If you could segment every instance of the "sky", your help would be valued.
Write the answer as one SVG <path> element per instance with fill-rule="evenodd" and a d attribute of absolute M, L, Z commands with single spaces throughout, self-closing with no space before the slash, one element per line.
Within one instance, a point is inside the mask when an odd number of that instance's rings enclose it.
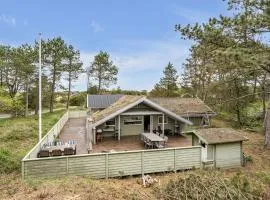
<path fill-rule="evenodd" d="M 193 45 L 191 41 L 182 40 L 179 33 L 174 31 L 175 24 L 180 24 L 182 25 L 207 22 L 209 17 L 218 17 L 221 13 L 226 14 L 226 3 L 221 0 L 90 0 L 79 0 L 75 1 L 59 0 L 45 0 L 41 1 L 31 0 L 0 0 L 0 44 L 16 46 L 26 43 L 32 44 L 38 37 L 40 31 L 43 39 L 47 39 L 60 36 L 69 44 L 73 45 L 76 49 L 80 50 L 82 60 L 84 68 L 90 66 L 94 56 L 101 50 L 106 51 L 110 54 L 110 58 L 119 69 L 118 80 L 117 84 L 111 87 L 132 90 L 151 90 L 156 82 L 158 82 L 162 75 L 162 71 L 169 61 L 173 63 L 180 74 L 184 71 L 182 65 L 189 56 L 189 48 Z M 82 75 L 74 84 L 73 90 L 86 90 L 86 76 Z"/>

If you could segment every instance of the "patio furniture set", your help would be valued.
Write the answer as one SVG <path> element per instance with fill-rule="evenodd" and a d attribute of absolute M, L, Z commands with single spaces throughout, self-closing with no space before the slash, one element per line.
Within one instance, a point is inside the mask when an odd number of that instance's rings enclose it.
<path fill-rule="evenodd" d="M 75 140 L 70 140 L 66 143 L 65 143 L 61 141 L 57 142 L 53 142 L 45 143 L 42 147 L 37 156 L 38 157 L 40 158 L 45 157 L 57 156 L 70 155 L 75 155 L 76 153 L 76 145 L 74 141 Z"/>
<path fill-rule="evenodd" d="M 166 148 L 168 141 L 168 137 L 166 136 L 162 137 L 155 133 L 142 133 L 141 136 L 141 140 L 144 144 L 145 147 L 149 149 L 152 149 L 156 148 L 158 149 L 162 148 Z"/>

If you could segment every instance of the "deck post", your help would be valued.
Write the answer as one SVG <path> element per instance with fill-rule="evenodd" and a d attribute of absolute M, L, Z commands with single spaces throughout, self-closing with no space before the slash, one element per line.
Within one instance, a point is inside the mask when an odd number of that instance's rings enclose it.
<path fill-rule="evenodd" d="M 93 143 L 96 144 L 96 127 L 93 127 Z"/>
<path fill-rule="evenodd" d="M 176 148 L 174 148 L 174 172 L 176 172 Z"/>
<path fill-rule="evenodd" d="M 107 153 L 105 157 L 105 178 L 108 179 L 109 175 L 109 154 Z"/>
<path fill-rule="evenodd" d="M 164 120 L 165 122 L 164 117 L 164 112 L 162 115 L 162 135 L 164 138 Z"/>
<path fill-rule="evenodd" d="M 69 172 L 69 160 L 67 156 L 66 158 L 66 172 L 67 176 Z"/>
<path fill-rule="evenodd" d="M 22 172 L 21 170 L 22 176 L 23 181 L 25 177 L 25 164 L 23 160 L 22 161 Z"/>
<path fill-rule="evenodd" d="M 144 175 L 144 151 L 141 151 L 141 171 L 143 177 Z"/>
<path fill-rule="evenodd" d="M 121 118 L 119 114 L 118 116 L 118 141 L 120 141 L 120 134 L 121 136 L 120 131 L 121 124 L 120 120 Z"/>

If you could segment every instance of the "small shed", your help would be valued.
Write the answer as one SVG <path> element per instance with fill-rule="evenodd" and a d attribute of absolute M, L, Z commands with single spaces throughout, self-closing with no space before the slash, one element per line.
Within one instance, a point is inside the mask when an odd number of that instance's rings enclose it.
<path fill-rule="evenodd" d="M 202 162 L 207 165 L 209 163 L 213 165 L 213 167 L 220 168 L 227 168 L 238 167 L 242 165 L 242 159 L 243 155 L 242 146 L 242 142 L 248 140 L 247 138 L 241 135 L 238 131 L 228 128 L 210 128 L 206 129 L 201 129 L 193 132 L 192 139 L 192 143 L 194 146 L 198 145 L 202 145 Z"/>

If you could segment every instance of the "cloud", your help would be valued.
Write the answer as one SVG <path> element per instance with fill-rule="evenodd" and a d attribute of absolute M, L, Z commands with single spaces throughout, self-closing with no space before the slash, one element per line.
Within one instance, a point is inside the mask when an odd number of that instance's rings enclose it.
<path fill-rule="evenodd" d="M 90 26 L 95 33 L 104 31 L 104 28 L 98 23 L 94 20 L 92 20 L 90 24 Z"/>
<path fill-rule="evenodd" d="M 177 69 L 180 74 L 182 71 L 182 64 L 188 56 L 188 50 L 190 46 L 189 42 L 182 41 L 179 39 L 174 39 L 172 40 L 155 41 L 147 40 L 141 40 L 117 41 L 118 44 L 125 47 L 125 49 L 133 49 L 129 51 L 128 50 L 118 51 L 108 51 L 115 65 L 119 67 L 118 81 L 117 85 L 113 86 L 114 89 L 118 86 L 123 89 L 138 90 L 151 90 L 156 82 L 157 83 L 162 75 L 162 71 L 169 61 L 172 62 Z M 88 67 L 91 63 L 98 52 L 92 51 L 94 52 L 81 52 L 81 59 L 84 64 L 84 68 Z M 85 90 L 86 86 L 86 76 L 82 76 L 75 84 L 75 89 L 81 90 Z"/>
<path fill-rule="evenodd" d="M 8 25 L 12 26 L 16 26 L 16 21 L 15 17 L 9 16 L 5 14 L 1 14 L 3 15 L 0 15 L 0 22 L 1 22 Z"/>

